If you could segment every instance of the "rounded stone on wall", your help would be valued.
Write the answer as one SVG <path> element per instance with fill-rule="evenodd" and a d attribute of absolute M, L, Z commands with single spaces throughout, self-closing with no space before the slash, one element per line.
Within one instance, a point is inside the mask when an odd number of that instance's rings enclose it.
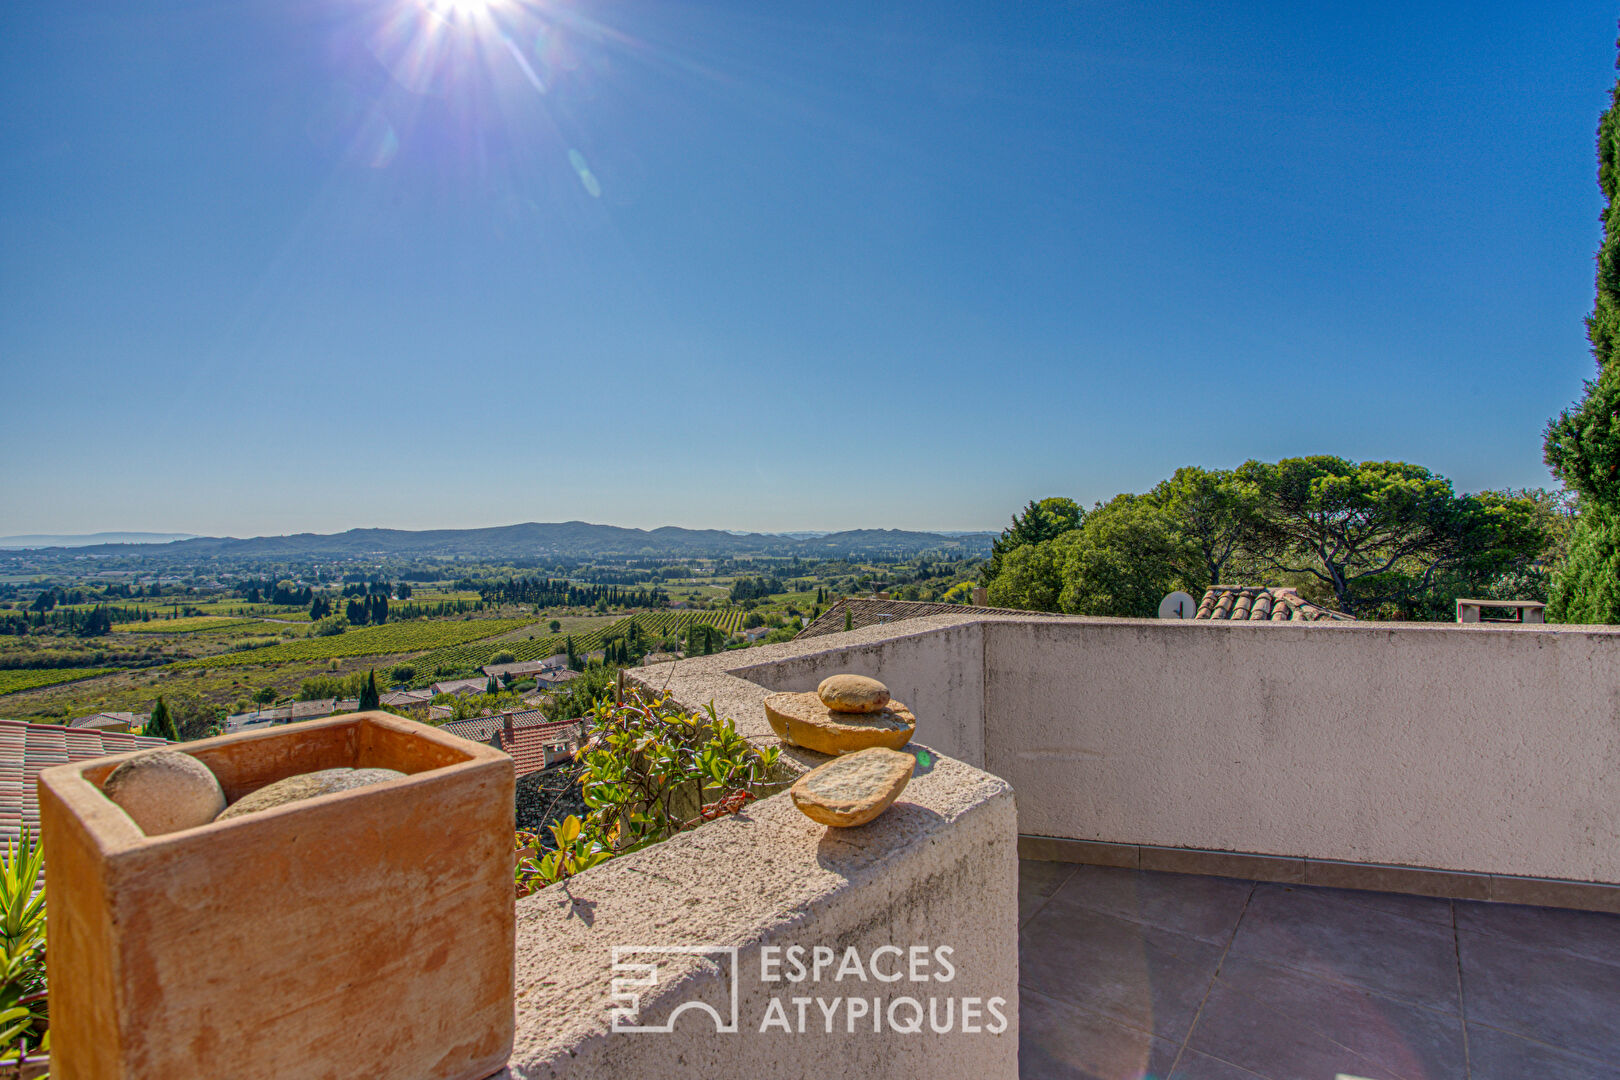
<path fill-rule="evenodd" d="M 210 823 L 225 808 L 225 798 L 222 788 L 211 770 L 195 757 L 175 749 L 157 748 L 140 754 L 118 765 L 102 784 L 102 792 L 124 811 L 147 836 L 160 835 Z"/>
<path fill-rule="evenodd" d="M 878 680 L 854 674 L 837 674 L 822 680 L 817 689 L 818 698 L 828 709 L 839 712 L 863 714 L 879 712 L 889 704 L 891 695 L 887 687 Z"/>

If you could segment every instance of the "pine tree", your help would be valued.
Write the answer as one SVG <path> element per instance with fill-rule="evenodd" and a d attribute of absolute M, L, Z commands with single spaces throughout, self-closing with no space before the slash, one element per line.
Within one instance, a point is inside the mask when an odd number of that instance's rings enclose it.
<path fill-rule="evenodd" d="M 179 736 L 175 723 L 161 695 L 154 706 L 142 734 L 163 738 L 172 742 L 179 741 Z"/>
<path fill-rule="evenodd" d="M 362 687 L 357 704 L 357 710 L 363 711 L 380 709 L 380 698 L 376 683 L 375 670 L 371 669 L 366 684 Z"/>
<path fill-rule="evenodd" d="M 1568 557 L 1554 570 L 1548 614 L 1554 621 L 1584 623 L 1620 623 L 1620 357 L 1615 354 L 1620 341 L 1620 83 L 1618 79 L 1598 128 L 1598 182 L 1606 201 L 1603 242 L 1597 255 L 1596 300 L 1586 328 L 1598 370 L 1597 379 L 1586 382 L 1584 398 L 1548 426 L 1544 446 L 1545 463 L 1580 497 L 1580 512 L 1571 537 Z"/>

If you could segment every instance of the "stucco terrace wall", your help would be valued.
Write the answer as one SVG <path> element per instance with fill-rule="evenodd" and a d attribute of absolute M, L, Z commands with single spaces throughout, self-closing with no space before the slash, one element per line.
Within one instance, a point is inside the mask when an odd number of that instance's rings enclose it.
<path fill-rule="evenodd" d="M 1589 628 L 1500 628 L 1361 624 L 1290 626 L 1080 619 L 985 622 L 986 767 L 1019 792 L 1020 832 L 1037 835 L 1603 882 L 1620 884 L 1620 633 Z"/>
<path fill-rule="evenodd" d="M 1018 793 L 1020 833 L 1087 841 L 1620 884 L 1620 631 L 1594 627 L 1385 624 L 1244 625 L 1152 620 L 951 616 L 947 614 L 644 669 L 647 682 L 674 681 L 689 706 L 713 699 L 757 738 L 771 738 L 759 703 L 768 691 L 811 689 L 825 675 L 846 670 L 881 678 L 918 713 L 918 741 L 1006 778 Z M 821 759 L 801 753 L 789 761 L 802 769 Z"/>
<path fill-rule="evenodd" d="M 506 1080 L 625 1077 L 887 1077 L 923 1080 L 1014 1080 L 1017 1074 L 1017 836 L 1012 794 L 1006 783 L 961 763 L 943 759 L 914 778 L 898 803 L 870 825 L 840 831 L 810 822 L 781 794 L 648 849 L 615 860 L 517 902 L 517 1037 Z M 611 1019 L 614 947 L 735 948 L 738 1030 L 718 1033 L 711 1017 L 690 1010 L 678 1016 L 671 1032 L 614 1031 Z M 729 957 L 707 963 L 696 955 L 631 952 L 620 960 L 657 962 L 663 970 L 657 986 L 643 990 L 635 1026 L 664 1025 L 687 1000 L 711 1003 L 726 1014 L 731 982 Z M 840 968 L 853 948 L 864 975 L 825 966 L 819 982 L 788 982 L 785 960 L 762 979 L 762 953 L 802 946 L 807 967 L 817 946 L 830 950 Z M 891 1017 L 907 1028 L 918 1013 L 900 998 L 936 1009 L 916 1034 L 893 1030 Z M 924 981 L 911 982 L 911 949 L 925 948 Z M 943 1019 L 950 998 L 953 1031 L 935 1035 L 930 1025 Z M 953 977 L 944 983 L 931 977 L 948 973 L 932 959 L 942 945 Z M 765 1025 L 775 997 L 785 1024 Z M 851 1022 L 849 998 L 866 999 Z M 964 1005 L 977 1014 L 963 1030 Z"/>

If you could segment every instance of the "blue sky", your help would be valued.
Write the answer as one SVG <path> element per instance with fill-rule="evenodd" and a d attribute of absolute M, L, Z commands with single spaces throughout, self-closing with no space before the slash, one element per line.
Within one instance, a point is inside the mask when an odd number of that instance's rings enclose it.
<path fill-rule="evenodd" d="M 1608 4 L 814 3 L 474 0 L 434 13 L 413 0 L 270 0 L 60 4 L 28 1 L 0 15 L 0 367 L 9 408 L 0 458 L 0 534 L 133 529 L 243 535 L 368 526 L 449 527 L 564 519 L 768 530 L 859 527 L 997 528 L 1029 498 L 1063 493 L 1088 501 L 1147 487 L 1177 467 L 1316 453 L 1421 462 L 1467 489 L 1546 484 L 1540 431 L 1593 370 L 1583 331 L 1599 234 L 1593 131 L 1614 79 L 1615 8 Z"/>

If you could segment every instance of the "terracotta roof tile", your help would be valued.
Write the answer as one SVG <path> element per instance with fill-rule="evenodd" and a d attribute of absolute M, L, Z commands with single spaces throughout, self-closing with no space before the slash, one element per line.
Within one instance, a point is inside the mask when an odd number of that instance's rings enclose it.
<path fill-rule="evenodd" d="M 37 835 L 39 827 L 37 775 L 47 767 L 167 744 L 162 738 L 6 720 L 0 720 L 0 844 L 16 840 L 25 825 Z"/>
<path fill-rule="evenodd" d="M 1355 621 L 1352 616 L 1324 608 L 1303 599 L 1295 589 L 1246 586 L 1219 585 L 1208 589 L 1201 601 L 1194 619 L 1207 621 L 1286 622 Z"/>
<path fill-rule="evenodd" d="M 547 764 L 545 753 L 547 747 L 563 746 L 570 756 L 579 742 L 582 726 L 579 721 L 563 721 L 515 728 L 509 738 L 503 728 L 496 732 L 496 746 L 514 758 L 517 776 L 521 777 L 542 770 Z"/>

